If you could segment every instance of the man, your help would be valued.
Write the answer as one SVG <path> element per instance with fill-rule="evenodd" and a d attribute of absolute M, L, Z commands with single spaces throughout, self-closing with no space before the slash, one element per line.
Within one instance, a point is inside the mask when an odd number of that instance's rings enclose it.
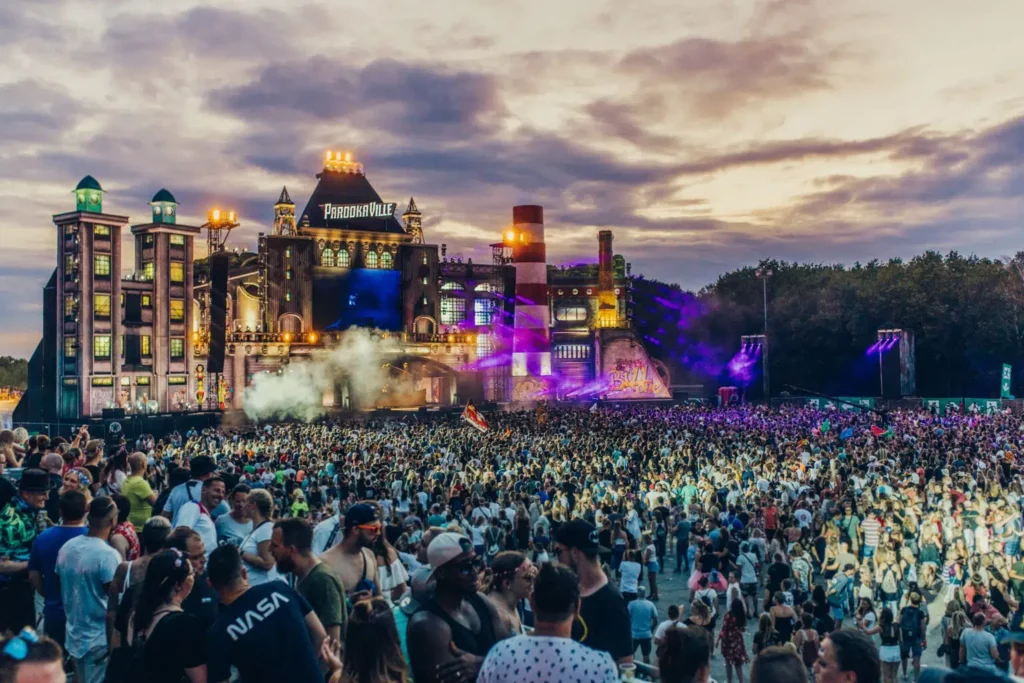
<path fill-rule="evenodd" d="M 555 549 L 559 564 L 569 567 L 577 576 L 580 582 L 581 604 L 578 616 L 573 626 L 573 639 L 594 649 L 608 652 L 618 664 L 633 662 L 633 648 L 630 616 L 623 598 L 609 582 L 598 561 L 600 549 L 596 527 L 586 521 L 577 519 L 563 524 L 556 533 Z"/>
<path fill-rule="evenodd" d="M 350 507 L 345 513 L 343 525 L 344 529 L 342 541 L 319 556 L 336 574 L 341 581 L 345 591 L 353 603 L 364 597 L 380 595 L 376 558 L 372 549 L 381 531 L 381 524 L 372 505 L 360 503 Z"/>
<path fill-rule="evenodd" d="M 668 618 L 664 621 L 660 622 L 655 629 L 653 635 L 653 644 L 656 651 L 663 641 L 666 631 L 671 627 L 679 625 L 679 619 L 681 615 L 680 607 L 676 605 L 670 605 L 667 610 Z"/>
<path fill-rule="evenodd" d="M 117 507 L 111 498 L 103 496 L 93 500 L 89 506 L 87 534 L 69 540 L 60 550 L 57 557 L 56 572 L 63 602 L 67 613 L 65 649 L 73 659 L 76 673 L 76 683 L 100 683 L 104 680 L 108 661 L 108 643 L 106 627 L 107 592 L 121 559 L 120 554 L 109 545 L 109 539 L 117 520 Z"/>
<path fill-rule="evenodd" d="M 279 520 L 274 524 L 270 548 L 279 572 L 295 574 L 297 592 L 309 602 L 331 640 L 342 642 L 347 616 L 345 593 L 340 581 L 333 571 L 312 554 L 311 546 L 313 530 L 306 520 L 295 518 Z"/>
<path fill-rule="evenodd" d="M 1009 634 L 1005 636 L 1002 642 L 1010 645 L 1010 672 L 1013 680 L 1019 683 L 1024 683 L 1024 610 L 1018 609 L 1016 613 L 1012 615 L 1009 625 Z"/>
<path fill-rule="evenodd" d="M 216 528 L 211 515 L 210 511 L 216 508 L 225 498 L 225 483 L 218 477 L 209 477 L 202 482 L 200 501 L 189 501 L 182 505 L 178 512 L 175 528 L 184 527 L 193 529 L 202 537 L 208 557 L 218 545 Z"/>
<path fill-rule="evenodd" d="M 791 578 L 792 572 L 790 565 L 786 564 L 781 553 L 776 553 L 773 558 L 774 561 L 767 567 L 767 579 L 765 597 L 765 611 L 769 610 L 773 597 L 776 592 L 782 591 L 782 584 L 785 579 Z"/>
<path fill-rule="evenodd" d="M 832 616 L 837 628 L 841 628 L 847 607 L 848 595 L 852 590 L 855 569 L 854 565 L 849 563 L 843 566 L 843 571 L 837 573 L 828 586 L 826 596 L 832 612 Z"/>
<path fill-rule="evenodd" d="M 210 585 L 205 572 L 207 557 L 205 545 L 201 536 L 191 529 L 184 526 L 173 530 L 167 538 L 165 545 L 167 549 L 177 549 L 186 557 L 192 566 L 195 577 L 193 588 L 181 605 L 184 611 L 200 620 L 207 629 L 214 622 L 219 614 L 220 603 L 216 592 Z"/>
<path fill-rule="evenodd" d="M 52 526 L 60 523 L 59 491 L 63 483 L 63 472 L 64 462 L 62 457 L 56 453 L 48 453 L 41 458 L 40 468 L 48 473 L 49 484 L 50 488 L 45 507 L 46 514 Z"/>
<path fill-rule="evenodd" d="M 814 665 L 814 683 L 880 683 L 881 671 L 878 649 L 871 637 L 858 630 L 844 629 L 832 633 L 822 641 L 819 656 Z"/>
<path fill-rule="evenodd" d="M 530 599 L 531 609 L 535 617 L 535 630 L 530 636 L 519 635 L 499 642 L 491 649 L 482 665 L 477 682 L 482 683 L 496 683 L 508 681 L 537 682 L 558 681 L 562 683 L 616 683 L 619 679 L 616 665 L 608 653 L 596 651 L 573 641 L 571 637 L 572 628 L 580 607 L 580 593 L 577 579 L 567 568 L 545 563 L 537 576 Z"/>
<path fill-rule="evenodd" d="M 147 463 L 146 455 L 140 452 L 134 452 L 127 458 L 130 474 L 122 484 L 121 492 L 130 503 L 131 509 L 128 518 L 137 532 L 141 532 L 144 524 L 152 515 L 152 509 L 158 497 L 145 478 Z"/>
<path fill-rule="evenodd" d="M 64 670 L 62 658 L 63 653 L 59 644 L 46 636 L 36 634 L 34 630 L 29 629 L 25 632 L 9 637 L 0 634 L 0 650 L 8 654 L 0 659 L 0 680 L 9 681 L 13 683 L 64 683 L 68 680 Z"/>
<path fill-rule="evenodd" d="M 861 555 L 862 559 L 866 560 L 874 557 L 882 528 L 882 526 L 876 515 L 870 511 L 866 515 L 860 526 L 863 539 L 862 553 Z"/>
<path fill-rule="evenodd" d="M 44 524 L 41 518 L 50 489 L 48 473 L 40 469 L 26 469 L 18 483 L 18 495 L 9 501 L 0 512 L 0 606 L 0 632 L 9 631 L 16 633 L 26 626 L 34 626 L 36 622 L 34 591 L 28 577 L 28 566 L 33 544 Z"/>
<path fill-rule="evenodd" d="M 210 582 L 225 607 L 208 632 L 208 647 L 207 680 L 211 683 L 226 683 L 231 677 L 231 666 L 236 667 L 244 683 L 291 681 L 323 681 L 318 654 L 326 635 L 319 620 L 306 600 L 282 582 L 274 580 L 251 588 L 238 548 L 228 545 L 216 549 L 210 556 L 208 573 Z"/>
<path fill-rule="evenodd" d="M 629 603 L 628 608 L 631 621 L 631 632 L 633 643 L 633 655 L 639 646 L 645 664 L 649 664 L 652 645 L 652 638 L 653 630 L 657 625 L 658 611 L 654 603 L 646 599 L 646 589 L 641 584 L 638 588 L 637 598 Z"/>
<path fill-rule="evenodd" d="M 319 557 L 330 548 L 333 548 L 341 537 L 342 527 L 343 523 L 342 516 L 339 509 L 339 512 L 326 518 L 315 526 L 314 531 L 312 547 L 314 555 Z"/>
<path fill-rule="evenodd" d="M 232 489 L 229 499 L 231 508 L 230 512 L 217 518 L 215 525 L 219 543 L 226 543 L 238 547 L 253 530 L 253 521 L 247 516 L 246 505 L 251 488 L 245 484 L 238 484 Z"/>
<path fill-rule="evenodd" d="M 987 620 L 984 614 L 975 614 L 972 618 L 972 628 L 966 629 L 960 635 L 959 660 L 962 665 L 976 669 L 995 672 L 996 668 L 995 664 L 999 657 L 997 642 L 992 634 L 985 629 Z M 919 663 L 919 658 L 915 658 L 915 663 Z M 907 662 L 904 658 L 904 667 Z M 904 668 L 904 678 L 906 676 Z"/>
<path fill-rule="evenodd" d="M 914 680 L 920 677 L 921 659 L 928 618 L 926 611 L 921 608 L 922 597 L 917 593 L 913 591 L 909 596 L 909 603 L 899 613 L 898 623 L 901 634 L 900 642 L 902 669 L 904 678 L 907 678 L 907 669 L 908 659 L 912 654 L 913 660 Z"/>
<path fill-rule="evenodd" d="M 478 592 L 481 563 L 470 540 L 458 534 L 447 532 L 434 537 L 427 550 L 431 572 L 429 578 L 435 581 L 434 596 L 421 604 L 421 610 L 411 617 L 408 625 L 407 644 L 414 679 L 422 683 L 475 680 L 485 657 L 496 642 L 511 635 L 505 624 L 489 600 Z"/>
<path fill-rule="evenodd" d="M 29 579 L 37 592 L 44 597 L 44 606 L 43 610 L 45 633 L 57 643 L 63 645 L 65 641 L 66 617 L 56 575 L 57 558 L 60 550 L 70 540 L 86 533 L 85 521 L 87 506 L 85 494 L 81 491 L 73 490 L 61 494 L 59 515 L 63 523 L 59 526 L 48 529 L 39 535 L 34 543 L 28 565 Z"/>
<path fill-rule="evenodd" d="M 169 494 L 162 511 L 163 516 L 171 520 L 173 528 L 180 526 L 177 518 L 181 508 L 188 502 L 196 502 L 200 500 L 203 482 L 215 476 L 216 466 L 211 456 L 201 455 L 192 458 L 190 468 L 190 478 L 184 483 L 174 487 Z M 211 517 L 219 516 L 223 511 L 211 509 Z M 227 513 L 227 505 L 222 513 Z"/>
<path fill-rule="evenodd" d="M 680 513 L 680 518 L 675 528 L 676 546 L 676 564 L 675 573 L 681 573 L 684 563 L 688 574 L 690 570 L 688 553 L 689 543 L 689 537 L 691 532 L 692 526 L 687 517 L 686 511 Z"/>

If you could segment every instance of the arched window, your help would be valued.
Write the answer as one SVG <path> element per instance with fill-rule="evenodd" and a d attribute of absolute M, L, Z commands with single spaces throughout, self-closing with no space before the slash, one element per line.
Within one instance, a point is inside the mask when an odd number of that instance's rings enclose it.
<path fill-rule="evenodd" d="M 488 282 L 477 284 L 474 288 L 474 292 L 482 292 L 491 293 L 495 292 L 495 288 L 493 284 Z"/>
<path fill-rule="evenodd" d="M 337 264 L 339 267 L 348 268 L 350 265 L 350 257 L 349 253 L 347 249 L 342 249 L 338 251 L 337 260 Z"/>
<path fill-rule="evenodd" d="M 381 256 L 381 268 L 386 269 L 391 269 L 393 266 L 393 258 L 390 252 L 385 252 Z"/>
<path fill-rule="evenodd" d="M 378 255 L 376 251 L 371 250 L 367 252 L 365 260 L 365 266 L 368 268 L 374 269 L 378 268 Z"/>
<path fill-rule="evenodd" d="M 328 247 L 323 250 L 321 257 L 321 265 L 324 266 L 333 267 L 335 264 L 335 255 L 333 250 Z"/>
<path fill-rule="evenodd" d="M 443 291 L 464 291 L 465 287 L 460 283 L 453 281 L 447 281 L 442 284 L 441 289 Z"/>

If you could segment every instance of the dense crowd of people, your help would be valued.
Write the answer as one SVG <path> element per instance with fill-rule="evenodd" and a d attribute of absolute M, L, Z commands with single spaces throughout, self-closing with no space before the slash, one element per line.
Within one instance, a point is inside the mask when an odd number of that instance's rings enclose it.
<path fill-rule="evenodd" d="M 78 681 L 342 681 L 355 683 L 479 681 L 613 681 L 655 677 L 671 683 L 707 682 L 713 661 L 722 662 L 728 681 L 894 682 L 898 680 L 1003 680 L 1024 674 L 1024 562 L 1021 556 L 1024 425 L 1017 416 L 789 409 L 634 406 L 495 413 L 485 434 L 452 416 L 306 424 L 275 424 L 150 436 L 109 448 L 82 428 L 71 440 L 0 431 L 0 466 L 15 476 L 0 477 L 0 681 Z M 666 574 L 687 587 L 685 604 L 663 604 Z M 922 653 L 932 647 L 947 666 L 921 668 Z"/>

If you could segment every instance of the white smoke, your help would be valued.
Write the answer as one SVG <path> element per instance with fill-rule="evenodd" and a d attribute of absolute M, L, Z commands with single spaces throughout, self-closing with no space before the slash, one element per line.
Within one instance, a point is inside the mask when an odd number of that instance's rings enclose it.
<path fill-rule="evenodd" d="M 364 329 L 352 328 L 344 333 L 336 346 L 328 350 L 318 351 L 307 360 L 297 360 L 284 367 L 280 373 L 263 373 L 255 375 L 252 386 L 246 389 L 243 404 L 244 411 L 251 420 L 262 420 L 292 418 L 311 421 L 324 413 L 323 396 L 333 391 L 335 384 L 343 381 L 348 384 L 352 407 L 371 407 L 385 385 L 395 386 L 395 380 L 389 378 L 388 360 L 396 357 L 399 348 L 395 339 L 380 339 Z"/>

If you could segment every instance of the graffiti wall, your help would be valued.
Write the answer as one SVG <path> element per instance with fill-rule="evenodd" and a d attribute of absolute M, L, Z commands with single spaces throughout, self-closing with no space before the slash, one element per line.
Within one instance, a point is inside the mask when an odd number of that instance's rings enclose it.
<path fill-rule="evenodd" d="M 651 363 L 643 346 L 627 338 L 612 341 L 604 345 L 602 351 L 602 367 L 609 386 L 608 397 L 614 399 L 666 399 L 671 397 L 669 391 Z"/>
<path fill-rule="evenodd" d="M 552 384 L 549 378 L 541 378 L 530 376 L 525 377 L 513 377 L 513 395 L 512 400 L 515 402 L 525 402 L 541 400 L 546 398 L 552 393 Z"/>

